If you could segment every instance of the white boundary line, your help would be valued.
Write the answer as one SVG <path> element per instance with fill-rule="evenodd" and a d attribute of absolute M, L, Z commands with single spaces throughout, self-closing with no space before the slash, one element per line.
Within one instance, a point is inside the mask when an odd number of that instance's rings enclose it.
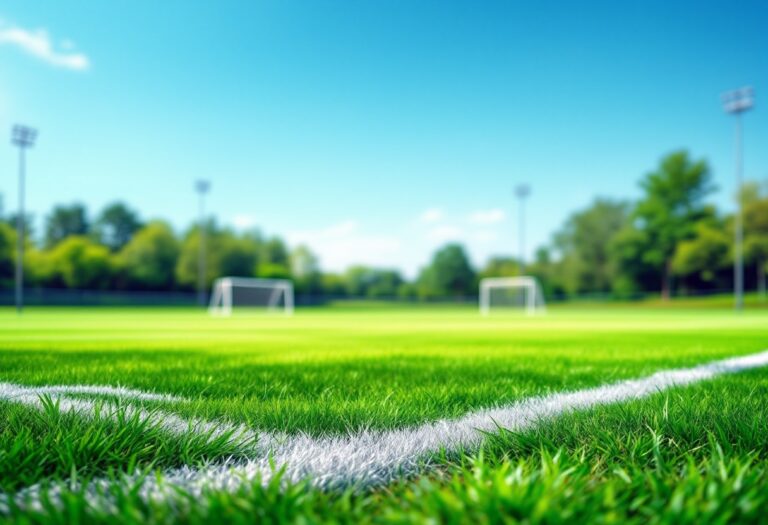
<path fill-rule="evenodd" d="M 231 445 L 250 451 L 265 438 L 244 425 L 211 421 L 195 418 L 186 419 L 176 414 L 159 409 L 153 410 L 134 406 L 123 401 L 167 401 L 180 402 L 189 400 L 170 395 L 147 392 L 119 387 L 113 387 L 86 385 L 29 387 L 7 383 L 0 383 L 0 400 L 22 404 L 40 410 L 44 408 L 43 396 L 48 396 L 56 403 L 61 413 L 69 413 L 89 419 L 98 417 L 114 420 L 135 418 L 140 423 L 146 423 L 151 427 L 175 436 L 184 437 L 204 437 L 209 443 L 225 436 Z M 71 395 L 79 396 L 86 394 L 115 397 L 119 401 L 82 399 Z"/>
<path fill-rule="evenodd" d="M 760 353 L 718 361 L 689 368 L 661 371 L 646 377 L 583 390 L 530 398 L 505 407 L 476 411 L 454 420 L 440 420 L 415 427 L 385 431 L 366 431 L 346 436 L 318 438 L 302 435 L 279 438 L 269 434 L 260 435 L 259 452 L 248 460 L 232 460 L 198 469 L 187 466 L 167 471 L 158 476 L 125 475 L 122 480 L 146 501 L 160 502 L 178 500 L 180 491 L 195 498 L 207 491 L 235 491 L 247 484 L 259 481 L 265 484 L 275 475 L 275 468 L 283 469 L 282 478 L 289 483 L 307 479 L 313 486 L 324 489 L 380 486 L 418 472 L 427 465 L 431 456 L 442 450 L 451 452 L 476 450 L 481 443 L 485 433 L 497 431 L 499 427 L 514 431 L 525 430 L 544 420 L 566 413 L 602 405 L 643 398 L 669 388 L 697 383 L 721 375 L 768 366 L 768 350 Z M 93 506 L 108 507 L 112 497 L 109 493 L 113 481 L 98 478 L 85 486 L 73 487 L 69 484 L 34 485 L 10 497 L 21 505 L 39 507 L 43 494 L 53 501 L 65 490 L 80 489 L 87 493 Z M 7 507 L 7 499 L 0 497 L 0 506 Z"/>
<path fill-rule="evenodd" d="M 169 394 L 159 394 L 120 386 L 116 387 L 97 385 L 62 385 L 40 386 L 22 386 L 10 383 L 0 383 L 0 399 L 5 399 L 13 395 L 13 391 L 20 392 L 23 390 L 27 393 L 39 395 L 46 395 L 56 396 L 65 395 L 90 395 L 120 398 L 141 401 L 155 401 L 172 402 L 185 401 L 185 399 Z"/>

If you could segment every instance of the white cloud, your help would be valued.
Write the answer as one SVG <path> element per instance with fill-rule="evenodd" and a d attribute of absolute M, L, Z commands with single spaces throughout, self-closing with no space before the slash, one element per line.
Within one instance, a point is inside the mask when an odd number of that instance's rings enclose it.
<path fill-rule="evenodd" d="M 6 44 L 14 46 L 54 66 L 72 70 L 81 71 L 87 70 L 90 66 L 90 59 L 83 53 L 74 51 L 72 42 L 68 40 L 63 41 L 57 50 L 47 31 L 43 29 L 33 30 L 28 30 L 18 27 L 9 26 L 0 28 L 0 44 Z"/>
<path fill-rule="evenodd" d="M 483 210 L 476 211 L 470 215 L 469 220 L 470 223 L 480 225 L 485 225 L 496 224 L 503 221 L 506 217 L 505 211 L 496 207 L 495 209 Z"/>
<path fill-rule="evenodd" d="M 499 237 L 497 232 L 489 230 L 477 230 L 471 235 L 471 239 L 479 243 L 486 244 L 492 243 L 496 241 Z"/>
<path fill-rule="evenodd" d="M 319 237 L 328 239 L 329 238 L 341 238 L 350 236 L 359 229 L 359 224 L 354 220 L 347 220 L 340 223 L 333 225 L 318 232 Z"/>
<path fill-rule="evenodd" d="M 464 232 L 461 228 L 449 225 L 434 227 L 427 234 L 432 241 L 440 242 L 451 241 L 457 241 L 462 239 Z"/>
<path fill-rule="evenodd" d="M 424 223 L 434 223 L 440 221 L 445 216 L 442 210 L 438 208 L 429 208 L 422 213 L 419 217 L 419 220 Z"/>
<path fill-rule="evenodd" d="M 361 264 L 375 266 L 400 266 L 401 258 L 401 241 L 397 236 L 365 233 L 358 222 L 354 220 L 347 220 L 321 229 L 290 232 L 286 237 L 290 245 L 306 244 L 318 256 L 322 269 L 329 271 L 342 271 L 354 264 Z"/>
<path fill-rule="evenodd" d="M 238 214 L 233 217 L 232 221 L 235 227 L 239 229 L 247 229 L 251 228 L 256 225 L 256 219 L 253 215 L 245 214 Z"/>

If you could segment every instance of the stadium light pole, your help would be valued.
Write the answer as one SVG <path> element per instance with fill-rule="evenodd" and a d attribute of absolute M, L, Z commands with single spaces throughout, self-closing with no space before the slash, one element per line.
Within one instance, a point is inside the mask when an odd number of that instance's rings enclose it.
<path fill-rule="evenodd" d="M 530 186 L 526 184 L 520 184 L 515 187 L 514 192 L 519 201 L 519 249 L 520 271 L 521 275 L 525 273 L 525 200 L 530 194 Z"/>
<path fill-rule="evenodd" d="M 27 126 L 17 124 L 12 127 L 12 144 L 19 147 L 19 181 L 18 190 L 19 206 L 17 218 L 17 252 L 15 274 L 15 300 L 17 313 L 21 315 L 23 308 L 23 282 L 24 276 L 23 269 L 25 234 L 25 150 L 33 146 L 37 136 L 37 130 Z"/>
<path fill-rule="evenodd" d="M 743 170 L 742 125 L 742 114 L 753 107 L 753 88 L 748 86 L 724 93 L 722 99 L 724 110 L 735 117 L 735 138 L 734 142 L 735 156 L 735 172 L 737 208 L 734 227 L 734 305 L 736 310 L 742 310 L 744 301 L 743 297 L 744 291 L 743 239 L 743 205 L 741 197 Z"/>
<path fill-rule="evenodd" d="M 198 301 L 201 306 L 205 306 L 206 301 L 205 280 L 206 271 L 205 224 L 205 196 L 210 189 L 210 182 L 206 180 L 197 180 L 194 187 L 199 194 L 199 224 L 200 232 L 198 262 Z"/>

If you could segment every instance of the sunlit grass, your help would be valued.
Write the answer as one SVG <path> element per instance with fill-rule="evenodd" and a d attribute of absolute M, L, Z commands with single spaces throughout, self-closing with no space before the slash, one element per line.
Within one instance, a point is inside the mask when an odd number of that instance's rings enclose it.
<path fill-rule="evenodd" d="M 0 381 L 31 385 L 72 384 L 121 385 L 185 397 L 186 401 L 147 404 L 147 410 L 169 410 L 185 416 L 241 423 L 260 430 L 336 434 L 366 428 L 395 428 L 462 414 L 473 409 L 503 404 L 536 394 L 581 388 L 738 354 L 751 353 L 768 348 L 768 315 L 757 313 L 737 315 L 730 311 L 568 311 L 553 309 L 543 318 L 499 314 L 484 320 L 470 307 L 397 309 L 348 307 L 303 311 L 293 318 L 253 314 L 218 320 L 192 310 L 34 309 L 19 318 L 10 310 L 0 311 Z M 768 376 L 759 371 L 679 390 L 647 400 L 566 416 L 525 434 L 491 437 L 479 457 L 446 458 L 443 471 L 370 494 L 325 494 L 299 486 L 288 490 L 253 485 L 237 494 L 211 494 L 204 505 L 193 501 L 186 510 L 145 507 L 127 492 L 120 512 L 125 522 L 164 522 L 182 517 L 192 522 L 263 515 L 291 521 L 422 521 L 426 516 L 463 517 L 465 522 L 494 521 L 492 517 L 530 517 L 535 521 L 568 521 L 601 514 L 619 521 L 659 515 L 669 522 L 686 517 L 663 506 L 682 489 L 680 513 L 706 504 L 700 483 L 719 494 L 721 512 L 735 497 L 734 479 L 766 489 L 765 459 L 768 413 Z M 108 475 L 206 462 L 244 453 L 227 441 L 172 437 L 136 419 L 86 418 L 59 414 L 52 398 L 41 411 L 8 402 L 0 403 L 0 478 L 3 490 L 12 491 L 36 482 Z M 84 517 L 83 502 L 74 493 L 64 515 Z M 734 516 L 743 518 L 762 496 L 751 493 Z M 38 516 L 42 522 L 59 512 L 51 507 Z"/>

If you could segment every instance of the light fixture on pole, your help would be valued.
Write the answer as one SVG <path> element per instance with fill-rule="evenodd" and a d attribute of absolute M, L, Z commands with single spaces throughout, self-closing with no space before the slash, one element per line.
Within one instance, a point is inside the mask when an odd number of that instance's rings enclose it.
<path fill-rule="evenodd" d="M 515 187 L 514 191 L 515 195 L 519 200 L 519 253 L 520 273 L 525 274 L 525 200 L 530 194 L 531 190 L 529 185 L 525 184 L 520 184 Z"/>
<path fill-rule="evenodd" d="M 25 239 L 26 235 L 25 230 L 25 210 L 24 206 L 25 194 L 25 150 L 33 146 L 37 136 L 37 132 L 35 129 L 21 125 L 15 125 L 12 129 L 12 144 L 19 147 L 19 184 L 18 188 L 19 206 L 17 218 L 17 252 L 15 274 L 15 299 L 17 312 L 20 314 L 23 309 L 23 282 L 24 276 L 23 271 L 24 249 Z"/>
<path fill-rule="evenodd" d="M 742 127 L 741 114 L 753 107 L 754 103 L 754 96 L 752 87 L 745 87 L 727 92 L 722 95 L 723 108 L 726 112 L 735 116 L 735 170 L 737 205 L 734 224 L 734 294 L 735 308 L 740 311 L 743 307 L 744 279 L 743 254 L 743 207 L 741 196 L 743 172 Z"/>
<path fill-rule="evenodd" d="M 201 306 L 206 306 L 206 289 L 205 285 L 206 277 L 206 248 L 205 243 L 206 239 L 205 196 L 210 189 L 210 182 L 206 180 L 197 180 L 194 187 L 199 194 L 199 243 L 198 266 L 198 282 L 197 286 L 198 294 L 198 301 Z"/>

